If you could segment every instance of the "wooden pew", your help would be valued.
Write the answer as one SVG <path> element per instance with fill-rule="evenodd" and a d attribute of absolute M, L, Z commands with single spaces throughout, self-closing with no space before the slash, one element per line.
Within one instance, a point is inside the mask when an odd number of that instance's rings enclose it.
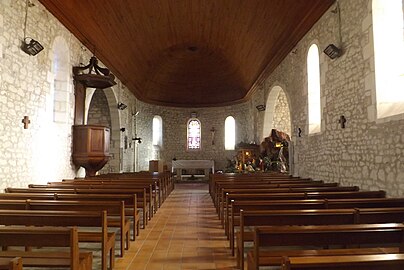
<path fill-rule="evenodd" d="M 225 196 L 228 194 L 244 194 L 263 193 L 261 194 L 268 193 L 294 193 L 303 192 L 307 193 L 312 192 L 355 192 L 359 191 L 359 186 L 333 186 L 329 187 L 323 186 L 309 186 L 297 187 L 292 185 L 288 187 L 268 188 L 264 186 L 257 188 L 254 187 L 252 188 L 235 189 L 231 188 L 223 188 L 221 192 L 221 198 L 219 201 L 221 208 L 219 217 L 221 220 L 223 226 L 226 221 L 224 214 L 224 206 Z"/>
<path fill-rule="evenodd" d="M 90 180 L 99 180 L 104 181 L 102 180 L 115 181 L 128 181 L 134 183 L 143 181 L 148 180 L 157 181 L 162 200 L 163 201 L 174 188 L 174 182 L 172 173 L 168 172 L 159 173 L 153 172 L 154 173 L 146 172 L 126 172 L 122 173 L 111 173 L 103 174 L 92 177 L 88 177 L 84 179 L 80 179 L 85 181 Z"/>
<path fill-rule="evenodd" d="M 327 256 L 294 257 L 283 257 L 282 266 L 281 270 L 308 270 L 306 269 L 315 270 L 400 270 L 404 269 L 404 254 L 398 253 L 393 254 L 386 254 L 364 255 Z"/>
<path fill-rule="evenodd" d="M 84 252 L 79 250 L 78 232 L 76 227 L 70 228 L 42 227 L 27 227 L 7 226 L 5 227 L 0 227 L 0 246 L 6 247 L 9 246 L 16 246 L 23 247 L 30 246 L 53 247 L 66 247 L 67 251 L 43 251 L 40 249 L 33 249 L 28 251 L 18 250 L 6 250 L 0 251 L 0 258 L 4 259 L 16 257 L 21 257 L 24 263 L 24 266 L 45 268 L 52 267 L 69 267 L 73 270 L 92 270 L 92 252 Z M 22 269 L 21 262 L 19 259 L 15 264 L 21 268 L 14 269 Z"/>
<path fill-rule="evenodd" d="M 117 180 L 106 179 L 86 180 L 75 180 L 77 179 L 69 180 L 66 179 L 61 182 L 50 182 L 46 185 L 29 185 L 30 188 L 93 188 L 97 188 L 120 189 L 127 189 L 146 188 L 148 196 L 150 202 L 154 202 L 151 205 L 153 211 L 150 211 L 153 215 L 161 205 L 163 196 L 160 191 L 158 187 L 158 183 L 154 180 L 145 180 L 139 181 L 123 180 L 125 181 Z"/>
<path fill-rule="evenodd" d="M 404 207 L 404 198 L 368 198 L 366 199 L 329 199 L 295 200 L 251 201 L 231 201 L 230 213 L 228 217 L 227 217 L 229 225 L 229 235 L 234 234 L 234 226 L 240 226 L 240 210 L 248 211 L 261 210 L 288 210 L 311 209 L 336 209 L 359 208 L 381 208 Z"/>
<path fill-rule="evenodd" d="M 244 182 L 249 181 L 276 180 L 303 180 L 312 181 L 312 179 L 307 178 L 293 177 L 289 175 L 281 174 L 265 173 L 261 173 L 263 174 L 232 174 L 234 175 L 226 174 L 210 174 L 209 181 L 209 192 L 212 196 L 216 182 L 221 181 L 221 182 L 230 181 L 234 182 L 241 181 L 239 182 L 244 181 Z"/>
<path fill-rule="evenodd" d="M 361 198 L 384 198 L 386 194 L 385 191 L 359 191 L 357 192 L 302 192 L 294 193 L 296 192 L 284 193 L 266 193 L 244 194 L 226 194 L 224 213 L 224 216 L 229 216 L 230 210 L 229 209 L 231 200 L 245 201 L 250 200 L 260 201 L 261 200 L 288 200 L 315 199 L 338 199 Z M 229 224 L 225 222 L 225 233 L 229 238 Z"/>
<path fill-rule="evenodd" d="M 375 208 L 353 209 L 331 209 L 309 210 L 282 210 L 260 211 L 240 211 L 240 230 L 237 234 L 237 250 L 236 254 L 241 266 L 243 263 L 244 243 L 248 241 L 253 241 L 253 234 L 246 231 L 245 228 L 251 228 L 259 226 L 276 225 L 327 225 L 350 224 L 364 224 L 391 223 L 402 222 L 404 219 L 404 207 L 399 208 Z"/>
<path fill-rule="evenodd" d="M 246 183 L 242 184 L 238 183 L 220 182 L 217 185 L 216 192 L 215 190 L 216 196 L 214 199 L 215 203 L 219 203 L 219 200 L 224 201 L 220 198 L 223 198 L 225 193 L 224 189 L 237 190 L 253 189 L 262 188 L 287 188 L 292 187 L 296 188 L 301 187 L 339 187 L 338 183 L 324 183 L 320 182 L 320 183 L 312 181 L 311 182 L 297 183 L 282 182 L 278 183 L 268 182 L 266 181 L 264 182 Z"/>
<path fill-rule="evenodd" d="M 4 189 L 6 193 L 45 193 L 68 194 L 121 194 L 136 195 L 137 201 L 137 206 L 142 209 L 143 215 L 143 221 L 145 225 L 147 225 L 147 221 L 151 219 L 152 207 L 151 203 L 150 189 L 144 188 L 127 188 L 123 189 L 121 188 L 113 188 L 106 186 L 97 186 L 93 188 L 84 186 L 83 187 L 67 186 L 63 186 L 59 188 L 9 188 Z"/>
<path fill-rule="evenodd" d="M 20 257 L 16 257 L 14 258 L 0 258 L 0 270 L 21 270 L 23 269 L 22 258 Z"/>
<path fill-rule="evenodd" d="M 117 195 L 103 194 L 99 195 L 95 194 L 90 194 L 86 195 L 80 194 L 62 194 L 54 193 L 56 194 L 48 193 L 0 193 L 0 200 L 7 200 L 11 201 L 16 200 L 25 200 L 29 199 L 36 200 L 46 200 L 79 201 L 83 200 L 86 201 L 94 201 L 100 203 L 104 201 L 124 201 L 125 205 L 125 214 L 132 218 L 133 224 L 133 236 L 139 235 L 140 221 L 139 214 L 137 206 L 137 202 L 136 195 L 123 195 L 115 194 Z M 21 209 L 19 208 L 12 208 L 13 204 L 12 202 L 8 204 L 7 208 L 2 209 Z"/>
<path fill-rule="evenodd" d="M 291 185 L 303 185 L 305 184 L 311 186 L 339 186 L 335 183 L 324 183 L 323 181 L 315 180 L 317 181 L 309 180 L 290 180 L 278 179 L 264 180 L 254 180 L 222 181 L 217 181 L 214 186 L 213 189 L 212 197 L 215 203 L 216 197 L 220 197 L 220 188 L 230 188 L 234 186 L 244 186 L 245 188 L 252 187 L 256 185 L 282 185 L 286 186 Z"/>
<path fill-rule="evenodd" d="M 163 177 L 141 176 L 132 176 L 125 174 L 126 176 L 122 173 L 118 173 L 116 174 L 105 174 L 97 176 L 89 177 L 82 179 L 74 179 L 73 182 L 100 182 L 113 184 L 114 183 L 137 184 L 148 183 L 153 185 L 153 189 L 158 197 L 161 204 L 165 199 L 170 189 L 168 185 L 167 178 Z M 66 182 L 65 178 L 62 182 Z M 71 182 L 73 180 L 67 180 Z"/>
<path fill-rule="evenodd" d="M 327 225 L 352 224 L 391 223 L 399 223 L 404 222 L 404 208 L 369 208 L 367 209 L 331 209 L 309 210 L 284 210 L 244 211 L 240 210 L 240 231 L 236 234 L 237 238 L 237 252 L 236 252 L 238 264 L 243 270 L 244 248 L 244 242 L 253 241 L 253 232 L 247 232 L 246 228 L 250 229 L 258 226 L 277 225 Z M 233 250 L 234 246 L 234 231 L 232 231 L 230 246 Z"/>
<path fill-rule="evenodd" d="M 70 195 L 83 195 L 78 197 L 75 199 L 94 200 L 103 200 L 103 197 L 110 199 L 117 195 L 127 195 L 131 197 L 120 199 L 125 201 L 125 205 L 131 206 L 135 204 L 133 200 L 136 197 L 136 206 L 142 210 L 143 215 L 143 229 L 147 224 L 147 222 L 150 217 L 150 205 L 147 200 L 147 193 L 146 189 L 131 189 L 121 190 L 104 188 L 106 189 L 83 189 L 77 188 L 73 189 L 67 188 L 47 188 L 43 189 L 39 188 L 5 188 L 6 194 L 16 194 L 15 198 L 23 197 L 21 199 L 35 198 L 44 200 L 51 199 L 50 197 L 54 197 L 53 199 L 64 199 L 62 198 L 70 199 L 75 197 Z M 0 199 L 7 199 L 4 194 L 0 194 Z M 45 194 L 42 197 L 41 194 Z M 32 196 L 28 194 L 33 194 Z"/>
<path fill-rule="evenodd" d="M 125 206 L 124 201 L 67 201 L 45 200 L 32 200 L 28 199 L 26 200 L 0 200 L 0 209 L 7 210 L 45 210 L 68 211 L 107 211 L 108 218 L 107 223 L 108 227 L 116 227 L 120 229 L 120 255 L 122 258 L 125 249 L 129 249 L 130 245 L 130 220 L 125 217 Z"/>
<path fill-rule="evenodd" d="M 151 207 L 154 211 L 150 213 L 155 213 L 160 206 L 162 202 L 162 196 L 158 187 L 158 182 L 155 180 L 140 179 L 136 181 L 133 181 L 129 179 L 123 180 L 99 179 L 88 179 L 84 180 L 72 179 L 65 179 L 60 182 L 50 182 L 46 185 L 36 185 L 30 184 L 29 187 L 32 188 L 88 188 L 92 189 L 97 188 L 120 189 L 131 189 L 146 188 L 148 199 L 151 203 Z"/>
<path fill-rule="evenodd" d="M 387 253 L 402 253 L 404 250 L 404 224 L 369 224 L 313 226 L 269 226 L 255 227 L 254 234 L 254 245 L 253 250 L 247 253 L 248 270 L 259 269 L 260 266 L 280 266 L 282 262 L 282 257 L 322 256 L 333 255 L 361 255 Z M 355 246 L 355 248 L 349 248 L 341 249 L 340 246 Z M 320 249 L 326 246 L 335 246 L 328 249 Z M 309 249 L 299 249 L 299 247 L 309 247 Z M 270 246 L 271 250 L 264 250 Z M 362 248 L 359 246 L 367 246 Z M 313 249 L 314 246 L 318 248 Z"/>
<path fill-rule="evenodd" d="M 115 254 L 115 232 L 108 232 L 107 219 L 107 215 L 106 211 L 98 212 L 100 211 L 51 211 L 23 210 L 0 210 L 0 225 L 13 225 L 36 226 L 64 226 L 97 227 L 101 229 L 101 232 L 79 232 L 79 242 L 96 242 L 101 243 L 102 270 L 107 270 L 107 259 L 109 254 L 109 265 L 112 270 L 114 266 Z"/>
<path fill-rule="evenodd" d="M 285 225 L 318 225 L 355 224 L 357 217 L 357 211 L 353 209 L 319 209 L 315 210 L 276 210 L 246 211 L 240 210 L 240 231 L 236 233 L 237 241 L 236 257 L 237 261 L 237 266 L 244 270 L 244 250 L 245 242 L 249 242 L 253 241 L 253 232 L 247 232 L 246 228 L 250 229 L 259 226 L 270 225 L 274 226 Z M 230 247 L 232 251 L 232 255 L 234 255 L 234 240 L 235 234 L 234 230 L 235 226 L 231 226 L 232 230 L 230 234 Z"/>
<path fill-rule="evenodd" d="M 330 183 L 316 182 L 312 181 L 308 182 L 296 183 L 288 181 L 286 182 L 278 182 L 262 181 L 264 182 L 247 183 L 249 182 L 243 183 L 219 182 L 217 184 L 215 192 L 215 196 L 213 199 L 216 207 L 219 207 L 222 201 L 224 201 L 224 197 L 226 193 L 223 189 L 242 190 L 248 189 L 269 188 L 267 189 L 273 188 L 306 187 L 338 187 L 338 183 Z"/>

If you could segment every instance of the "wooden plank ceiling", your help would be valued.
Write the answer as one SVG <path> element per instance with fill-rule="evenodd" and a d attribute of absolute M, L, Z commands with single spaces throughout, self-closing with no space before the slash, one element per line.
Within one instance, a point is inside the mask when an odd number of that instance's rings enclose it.
<path fill-rule="evenodd" d="M 134 94 L 137 98 L 148 103 L 181 107 L 189 107 L 218 106 L 234 104 L 248 99 L 257 84 L 274 69 L 332 4 L 335 0 L 38 0 L 59 20 L 90 50 L 95 49 L 95 54 Z"/>

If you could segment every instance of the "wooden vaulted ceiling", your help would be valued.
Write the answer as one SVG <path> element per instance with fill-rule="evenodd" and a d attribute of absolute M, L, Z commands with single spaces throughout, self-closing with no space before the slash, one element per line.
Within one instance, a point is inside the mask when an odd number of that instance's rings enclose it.
<path fill-rule="evenodd" d="M 276 68 L 279 63 L 332 4 L 335 0 L 38 0 L 90 50 L 96 49 L 95 55 L 142 101 L 154 104 L 184 107 L 196 107 L 229 105 L 247 100 L 261 80 Z"/>

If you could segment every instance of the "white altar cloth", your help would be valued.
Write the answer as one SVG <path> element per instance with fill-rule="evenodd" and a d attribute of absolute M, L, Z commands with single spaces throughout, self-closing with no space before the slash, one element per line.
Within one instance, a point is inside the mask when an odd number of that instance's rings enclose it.
<path fill-rule="evenodd" d="M 177 177 L 182 178 L 181 171 L 183 169 L 204 169 L 205 173 L 205 177 L 209 177 L 209 170 L 211 169 L 213 174 L 214 172 L 214 161 L 212 160 L 173 160 L 172 163 L 172 171 L 173 173 L 176 169 L 177 171 Z"/>
<path fill-rule="evenodd" d="M 214 161 L 212 160 L 173 160 L 172 163 L 172 170 L 177 169 L 212 169 L 212 172 L 214 172 Z"/>

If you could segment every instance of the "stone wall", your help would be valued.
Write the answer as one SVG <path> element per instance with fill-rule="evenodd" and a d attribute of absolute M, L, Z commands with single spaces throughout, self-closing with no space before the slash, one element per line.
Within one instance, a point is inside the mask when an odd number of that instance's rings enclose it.
<path fill-rule="evenodd" d="M 343 55 L 333 61 L 321 52 L 320 55 L 322 110 L 322 128 L 320 133 L 308 136 L 306 60 L 308 49 L 314 41 L 321 51 L 330 43 L 337 44 L 338 23 L 336 15 L 329 10 L 295 47 L 294 53 L 290 53 L 270 76 L 266 79 L 253 96 L 254 106 L 258 104 L 273 86 L 281 84 L 290 102 L 292 129 L 302 128 L 301 138 L 292 133 L 294 148 L 294 175 L 339 182 L 344 185 L 358 185 L 362 188 L 371 190 L 382 189 L 386 190 L 389 196 L 404 196 L 404 116 L 375 120 L 374 115 L 376 105 L 372 99 L 375 90 L 374 77 L 371 8 L 371 0 L 340 0 Z M 342 129 L 338 122 L 341 114 L 347 118 L 346 128 Z"/>
<path fill-rule="evenodd" d="M 30 183 L 42 183 L 74 177 L 84 173 L 71 162 L 72 140 L 72 129 L 74 113 L 74 97 L 71 67 L 88 62 L 92 54 L 68 31 L 36 0 L 30 1 L 35 5 L 28 8 L 28 16 L 26 32 L 27 36 L 32 37 L 40 42 L 45 49 L 35 56 L 31 56 L 23 52 L 20 48 L 23 37 L 23 31 L 26 0 L 1 0 L 0 5 L 0 153 L 0 191 L 8 186 L 23 187 Z M 111 90 L 111 98 L 108 103 L 111 109 L 115 110 L 115 114 L 111 115 L 114 128 L 113 133 L 115 147 L 118 151 L 118 160 L 108 169 L 113 172 L 121 169 L 133 170 L 133 148 L 123 149 L 123 138 L 118 128 L 126 125 L 128 137 L 132 137 L 132 114 L 134 101 L 133 95 L 129 93 L 118 80 L 118 85 Z M 54 72 L 53 64 L 55 63 L 53 47 L 56 40 L 66 44 L 68 59 L 68 67 L 65 71 L 68 79 L 61 86 Z M 125 112 L 116 112 L 117 96 L 123 102 L 129 105 Z M 31 122 L 28 129 L 24 129 L 21 121 L 24 116 L 29 116 Z M 55 91 L 60 88 L 67 90 L 62 100 Z M 63 117 L 56 117 L 56 113 L 64 113 Z"/>
<path fill-rule="evenodd" d="M 224 107 L 204 108 L 179 108 L 156 106 L 138 102 L 138 110 L 140 112 L 136 118 L 137 128 L 137 135 L 142 138 L 142 143 L 138 145 L 139 149 L 139 170 L 148 170 L 148 162 L 152 157 L 153 150 L 152 141 L 152 120 L 155 115 L 161 116 L 163 121 L 163 141 L 160 153 L 161 159 L 165 160 L 170 167 L 171 161 L 174 157 L 178 159 L 213 159 L 215 162 L 215 169 L 224 169 L 227 164 L 226 159 L 231 159 L 236 153 L 234 150 L 224 150 L 224 123 L 227 116 L 234 116 L 236 123 L 236 143 L 241 141 L 250 142 L 254 140 L 253 133 L 255 121 L 253 117 L 250 117 L 252 109 L 249 102 L 237 105 Z M 202 139 L 200 151 L 186 151 L 187 133 L 187 122 L 190 117 L 192 112 L 197 112 L 197 117 L 201 122 L 201 133 Z M 212 126 L 216 130 L 215 134 L 214 145 L 212 145 L 211 138 L 211 132 Z"/>
<path fill-rule="evenodd" d="M 102 125 L 111 128 L 111 117 L 109 111 L 104 108 L 108 108 L 108 101 L 102 89 L 97 89 L 92 97 L 88 114 L 88 118 L 87 123 L 90 125 Z"/>
<path fill-rule="evenodd" d="M 217 170 L 226 167 L 226 159 L 235 156 L 235 151 L 224 151 L 224 120 L 230 114 L 236 119 L 236 142 L 262 141 L 265 113 L 255 109 L 257 105 L 265 104 L 269 93 L 274 86 L 281 86 L 289 104 L 294 155 L 293 175 L 339 182 L 345 185 L 358 185 L 364 189 L 386 189 L 389 196 L 404 196 L 404 116 L 375 120 L 375 96 L 371 9 L 371 0 L 340 0 L 342 22 L 341 26 L 343 54 L 340 58 L 332 60 L 322 53 L 320 54 L 322 98 L 322 128 L 320 133 L 308 136 L 306 60 L 308 49 L 313 42 L 318 43 L 321 52 L 329 43 L 337 44 L 338 23 L 336 14 L 328 11 L 306 35 L 268 78 L 259 86 L 248 102 L 232 106 L 209 108 L 176 108 L 150 105 L 137 101 L 121 82 L 105 91 L 111 118 L 111 149 L 113 156 L 104 171 L 128 171 L 148 169 L 148 161 L 153 158 L 152 133 L 152 119 L 156 114 L 163 118 L 163 143 L 160 154 L 161 158 L 169 162 L 175 157 L 179 159 L 215 159 Z M 29 183 L 42 183 L 76 176 L 81 173 L 71 162 L 71 127 L 73 123 L 74 101 L 71 69 L 67 70 L 70 79 L 63 87 L 67 86 L 65 116 L 62 121 L 54 121 L 53 108 L 54 100 L 52 91 L 54 82 L 52 45 L 57 38 L 65 41 L 69 50 L 69 67 L 88 62 L 91 53 L 70 33 L 36 0 L 31 1 L 36 5 L 29 8 L 26 34 L 41 42 L 45 49 L 36 56 L 29 56 L 20 49 L 23 33 L 25 0 L 1 0 L 0 5 L 0 153 L 0 189 L 9 186 L 25 186 Z M 196 112 L 202 124 L 202 151 L 186 151 L 186 124 L 192 112 Z M 28 129 L 24 129 L 21 120 L 25 115 L 30 116 L 31 122 Z M 343 114 L 347 119 L 346 128 L 342 129 L 337 121 Z M 118 110 L 116 106 L 120 101 L 129 106 L 124 110 Z M 215 127 L 215 145 L 212 146 L 210 130 Z M 142 138 L 142 143 L 138 144 L 131 140 L 137 135 Z M 297 127 L 302 129 L 302 137 L 296 137 Z M 277 116 L 277 123 L 281 125 L 283 117 Z"/>
<path fill-rule="evenodd" d="M 277 98 L 275 105 L 274 111 L 273 128 L 286 133 L 291 136 L 291 131 L 290 112 L 289 107 L 286 95 L 284 91 L 280 91 Z"/>

